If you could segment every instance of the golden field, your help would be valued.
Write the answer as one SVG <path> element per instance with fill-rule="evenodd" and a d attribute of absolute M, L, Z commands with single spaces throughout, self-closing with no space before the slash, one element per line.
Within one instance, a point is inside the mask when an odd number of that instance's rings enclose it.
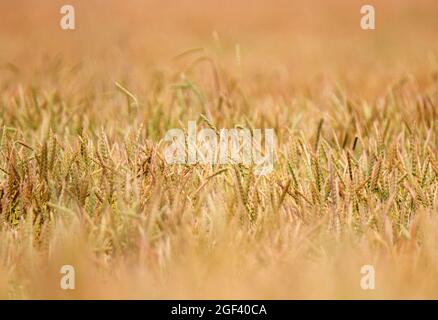
<path fill-rule="evenodd" d="M 76 30 L 64 31 L 59 26 L 61 1 L 1 1 L 0 6 L 0 298 L 7 299 L 300 299 L 319 298 L 351 299 L 438 298 L 438 90 L 438 3 L 433 0 L 378 1 L 334 0 L 289 1 L 229 0 L 222 1 L 84 0 L 68 1 L 76 10 Z M 168 165 L 163 159 L 163 137 L 170 128 L 185 128 L 192 119 L 201 128 L 274 128 L 277 139 L 274 170 L 266 176 L 255 176 L 250 165 Z M 376 8 L 376 31 L 360 29 L 360 6 L 371 3 Z M 376 276 L 376 290 L 361 290 L 361 265 L 374 265 Z M 75 266 L 75 290 L 60 289 L 60 268 L 64 265 Z"/>

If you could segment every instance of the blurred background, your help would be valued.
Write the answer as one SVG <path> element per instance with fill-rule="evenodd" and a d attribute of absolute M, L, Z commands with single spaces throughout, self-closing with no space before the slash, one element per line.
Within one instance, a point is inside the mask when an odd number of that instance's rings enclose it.
<path fill-rule="evenodd" d="M 386 84 L 407 72 L 414 72 L 420 76 L 426 72 L 430 75 L 430 65 L 438 67 L 438 59 L 436 54 L 438 27 L 438 2 L 433 0 L 378 1 L 336 0 L 321 0 L 299 1 L 290 0 L 262 1 L 258 0 L 218 1 L 182 0 L 178 1 L 132 0 L 85 0 L 57 1 L 16 0 L 0 2 L 0 60 L 2 83 L 10 82 L 12 76 L 29 77 L 63 62 L 70 68 L 81 66 L 91 68 L 94 79 L 119 80 L 124 78 L 138 86 L 156 71 L 181 67 L 172 58 L 189 49 L 201 47 L 208 50 L 210 56 L 219 57 L 223 67 L 250 79 L 263 76 L 263 85 L 259 86 L 260 91 L 275 80 L 277 86 L 269 86 L 269 91 L 287 92 L 296 86 L 319 80 L 323 77 L 335 77 L 353 90 L 371 89 L 370 94 L 377 90 L 384 80 Z M 76 31 L 65 31 L 60 28 L 60 7 L 66 4 L 74 5 L 76 12 Z M 374 5 L 376 12 L 376 30 L 365 31 L 360 28 L 360 7 L 366 4 Z M 236 47 L 240 58 L 236 60 Z"/>

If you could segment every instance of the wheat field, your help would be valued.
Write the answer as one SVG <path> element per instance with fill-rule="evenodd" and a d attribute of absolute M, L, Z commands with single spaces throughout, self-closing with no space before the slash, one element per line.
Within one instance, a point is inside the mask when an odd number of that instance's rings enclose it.
<path fill-rule="evenodd" d="M 438 4 L 435 0 L 365 1 L 376 9 L 376 31 L 360 29 L 360 8 L 365 2 L 356 0 L 266 1 L 255 0 L 223 1 L 182 0 L 168 3 L 161 1 L 69 0 L 76 10 L 76 30 L 62 30 L 59 26 L 61 1 L 1 1 L 0 6 L 0 299 L 353 299 L 438 299 Z M 273 128 L 277 137 L 274 170 L 265 176 L 255 176 L 252 166 L 238 164 L 218 165 L 200 164 L 170 165 L 163 158 L 163 136 L 172 128 L 186 129 L 188 121 L 196 121 L 198 128 Z M 75 290 L 62 290 L 60 269 L 64 264 L 75 267 Z M 372 265 L 375 270 L 375 290 L 363 290 L 360 285 L 362 265 Z"/>

